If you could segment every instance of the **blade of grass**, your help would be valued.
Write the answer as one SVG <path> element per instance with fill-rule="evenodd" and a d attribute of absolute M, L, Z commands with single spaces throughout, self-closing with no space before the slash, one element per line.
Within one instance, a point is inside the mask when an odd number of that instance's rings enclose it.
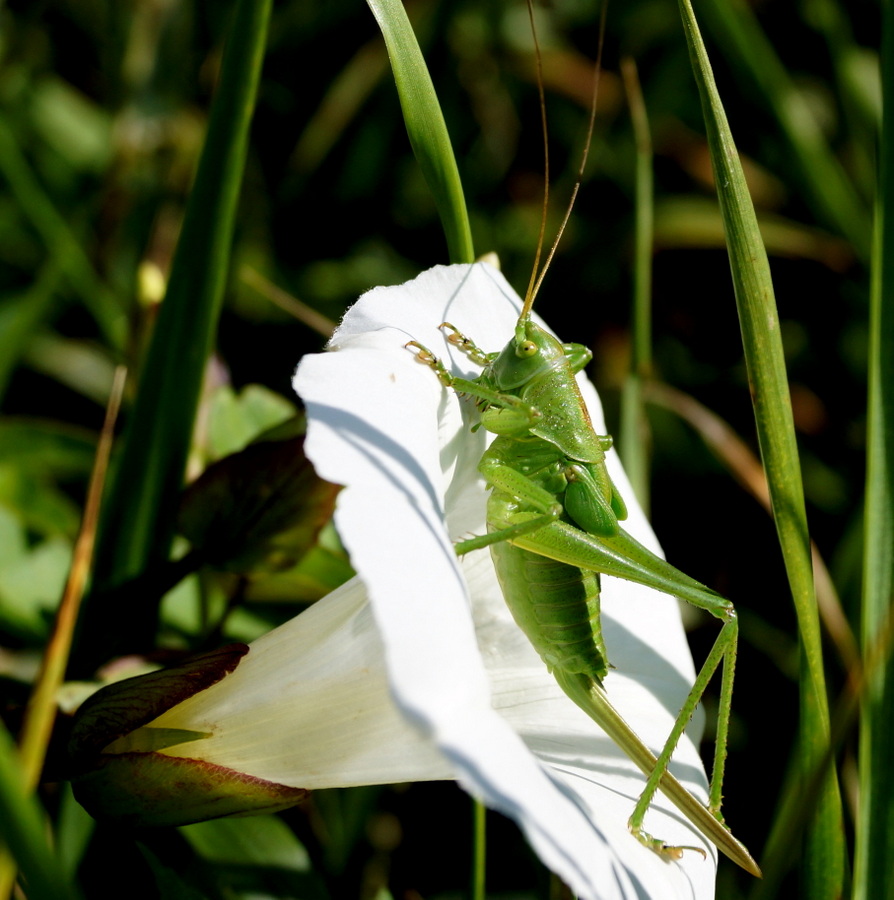
<path fill-rule="evenodd" d="M 26 708 L 20 739 L 21 782 L 26 792 L 34 791 L 39 781 L 56 716 L 56 698 L 63 681 L 78 612 L 89 573 L 99 513 L 99 506 L 113 438 L 114 428 L 123 392 L 126 370 L 122 367 L 117 370 L 89 484 L 82 524 L 74 549 L 70 573 L 56 615 L 53 632 L 44 653 L 43 661 Z M 8 854 L 0 849 L 0 899 L 8 896 L 17 871 Z"/>
<path fill-rule="evenodd" d="M 891 156 L 894 143 L 894 14 L 889 3 L 883 7 L 882 65 L 883 103 L 881 146 L 879 150 L 880 182 L 870 312 L 869 386 L 863 604 L 862 609 L 862 644 L 865 659 L 880 636 L 890 631 L 894 592 L 894 420 L 894 308 L 890 295 L 894 281 L 894 161 Z M 854 897 L 860 900 L 892 896 L 891 863 L 894 853 L 894 734 L 891 722 L 894 709 L 894 666 L 888 645 L 877 666 L 867 673 L 867 684 L 861 714 L 859 758 L 860 768 L 860 804 L 857 825 Z"/>
<path fill-rule="evenodd" d="M 635 254 L 633 278 L 633 327 L 631 368 L 623 388 L 621 414 L 621 439 L 619 449 L 623 463 L 637 498 L 647 515 L 649 510 L 649 433 L 643 398 L 643 384 L 652 376 L 651 305 L 654 207 L 652 146 L 648 119 L 635 64 L 631 58 L 622 59 L 622 71 L 636 143 L 635 194 Z"/>
<path fill-rule="evenodd" d="M 772 112 L 795 160 L 790 170 L 792 176 L 800 179 L 806 196 L 822 220 L 830 224 L 852 243 L 857 254 L 866 261 L 870 254 L 870 213 L 846 172 L 832 152 L 802 91 L 795 85 L 760 26 L 752 10 L 741 0 L 707 0 L 703 5 L 705 18 L 728 59 L 735 62 L 732 70 L 747 75 L 750 87 L 756 87 L 764 102 Z"/>
<path fill-rule="evenodd" d="M 101 499 L 114 433 L 114 427 L 123 394 L 126 370 L 121 366 L 116 372 L 104 423 L 89 484 L 82 524 L 74 548 L 71 569 L 56 616 L 52 635 L 45 651 L 43 663 L 26 708 L 20 743 L 26 789 L 33 790 L 37 785 L 43 765 L 56 711 L 56 695 L 63 681 L 78 612 L 87 582 L 94 548 Z"/>
<path fill-rule="evenodd" d="M 469 222 L 459 174 L 446 126 L 432 81 L 411 25 L 401 0 L 366 0 L 379 25 L 386 43 L 411 145 L 435 200 L 447 241 L 450 261 L 454 263 L 470 263 L 475 259 Z"/>
<path fill-rule="evenodd" d="M 48 316 L 62 275 L 62 270 L 58 260 L 54 256 L 44 264 L 36 278 L 26 291 L 14 298 L 7 298 L 0 313 L 0 400 L 5 395 L 11 375 L 34 334 Z"/>
<path fill-rule="evenodd" d="M 123 346 L 126 322 L 122 305 L 97 274 L 79 239 L 44 189 L 19 147 L 15 134 L 4 119 L 0 116 L 0 173 L 5 179 L 23 214 L 43 241 L 52 260 L 48 275 L 57 267 L 64 271 L 69 282 L 81 298 L 112 347 L 119 348 Z"/>
<path fill-rule="evenodd" d="M 204 370 L 212 346 L 227 278 L 237 205 L 266 41 L 271 0 L 240 0 L 236 6 L 193 190 L 189 199 L 167 289 L 141 376 L 135 405 L 128 418 L 123 448 L 102 519 L 93 593 L 86 607 L 80 661 L 86 667 L 125 647 L 131 650 L 153 640 L 158 598 L 149 597 L 123 611 L 118 603 L 108 600 L 108 590 L 135 577 L 167 558 Z"/>
<path fill-rule="evenodd" d="M 801 671 L 800 770 L 805 780 L 822 761 L 830 739 L 830 723 L 802 483 L 780 331 L 768 261 L 740 163 L 690 1 L 680 0 L 680 9 L 701 100 L 720 205 L 726 231 L 736 300 L 762 458 L 768 481 L 774 518 L 797 614 L 801 644 Z M 804 848 L 803 869 L 806 896 L 820 900 L 842 897 L 844 887 L 846 859 L 840 795 L 835 770 L 830 768 L 824 779 Z M 773 836 L 770 843 L 789 842 L 791 834 Z"/>
<path fill-rule="evenodd" d="M 5 727 L 0 723 L 0 820 L 3 824 L 3 842 L 26 880 L 28 900 L 74 900 L 78 893 L 64 875 L 60 863 L 48 844 L 45 818 L 37 799 L 26 792 L 17 748 Z"/>

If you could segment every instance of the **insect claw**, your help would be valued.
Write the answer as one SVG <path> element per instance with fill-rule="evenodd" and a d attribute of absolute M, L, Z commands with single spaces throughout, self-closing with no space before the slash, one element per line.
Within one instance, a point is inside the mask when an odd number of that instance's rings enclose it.
<path fill-rule="evenodd" d="M 445 321 L 441 323 L 438 327 L 443 330 L 451 332 L 445 335 L 445 339 L 451 344 L 455 346 L 475 363 L 482 366 L 486 365 L 488 361 L 488 356 L 468 337 L 462 333 L 454 326 L 450 323 Z"/>
<path fill-rule="evenodd" d="M 657 839 L 640 829 L 634 829 L 628 822 L 628 826 L 634 836 L 645 846 L 656 853 L 663 858 L 677 860 L 682 859 L 684 851 L 690 850 L 700 853 L 704 859 L 707 859 L 707 852 L 701 847 L 686 845 L 672 845 L 668 844 L 661 839 Z"/>
<path fill-rule="evenodd" d="M 411 340 L 405 344 L 405 348 L 414 348 L 417 361 L 428 366 L 434 370 L 441 383 L 446 387 L 450 387 L 453 383 L 453 378 L 439 358 L 426 347 L 415 340 Z"/>
<path fill-rule="evenodd" d="M 460 347 L 471 345 L 473 343 L 454 326 L 450 323 L 445 321 L 440 324 L 438 328 L 448 333 L 445 336 L 446 340 L 450 343 Z"/>
<path fill-rule="evenodd" d="M 417 360 L 422 363 L 429 365 L 437 359 L 432 352 L 416 341 L 410 341 L 405 344 L 405 348 L 415 348 L 415 355 Z"/>

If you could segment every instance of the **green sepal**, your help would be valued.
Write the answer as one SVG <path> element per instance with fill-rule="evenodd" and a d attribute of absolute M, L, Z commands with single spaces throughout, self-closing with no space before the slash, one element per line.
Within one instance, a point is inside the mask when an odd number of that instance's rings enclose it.
<path fill-rule="evenodd" d="M 193 657 L 181 664 L 164 670 L 130 678 L 104 687 L 85 701 L 77 712 L 69 738 L 68 753 L 72 781 L 94 769 L 98 757 L 110 744 L 150 722 L 175 705 L 218 682 L 235 669 L 249 649 L 246 644 L 234 643 L 205 654 Z"/>
<path fill-rule="evenodd" d="M 70 776 L 76 798 L 94 818 L 114 820 L 135 827 L 188 824 L 213 818 L 274 812 L 294 805 L 306 798 L 307 790 L 278 784 L 202 760 L 164 755 L 155 750 L 204 738 L 205 734 L 176 728 L 156 729 L 144 727 L 170 708 L 213 685 L 235 669 L 250 648 L 243 644 L 231 644 L 168 669 L 128 679 L 105 687 L 87 700 L 78 711 L 69 740 Z M 133 752 L 133 747 L 145 748 L 150 752 Z"/>
<path fill-rule="evenodd" d="M 111 820 L 134 827 L 184 825 L 216 818 L 271 813 L 294 806 L 306 798 L 308 791 L 271 782 L 204 761 L 155 753 L 125 753 L 99 756 L 92 771 L 73 779 L 74 796 L 95 819 Z"/>

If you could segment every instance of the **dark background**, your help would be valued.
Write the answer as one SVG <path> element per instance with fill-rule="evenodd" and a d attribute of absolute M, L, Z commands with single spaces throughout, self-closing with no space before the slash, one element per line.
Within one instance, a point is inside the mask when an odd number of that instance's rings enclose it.
<path fill-rule="evenodd" d="M 448 259 L 435 209 L 410 151 L 377 27 L 365 4 L 343 0 L 277 3 L 255 120 L 230 282 L 218 343 L 219 361 L 235 388 L 258 382 L 291 399 L 290 379 L 301 353 L 320 350 L 324 339 L 245 284 L 241 267 L 247 266 L 336 321 L 361 292 L 377 284 L 397 283 Z M 215 2 L 45 2 L 9 2 L 0 13 L 0 113 L 46 194 L 82 243 L 99 276 L 130 310 L 129 362 L 138 360 L 153 313 L 140 299 L 140 264 L 167 271 L 203 130 L 231 4 Z M 756 441 L 726 254 L 713 195 L 699 105 L 675 3 L 627 0 L 609 9 L 596 131 L 580 198 L 536 307 L 562 337 L 594 348 L 593 377 L 616 433 L 620 387 L 628 367 L 634 197 L 633 136 L 618 69 L 622 56 L 636 60 L 649 113 L 655 154 L 654 353 L 656 378 L 690 394 L 724 418 L 754 450 Z M 804 178 L 764 96 L 731 46 L 708 27 L 708 48 L 761 218 L 777 226 L 768 239 L 791 384 L 811 528 L 850 616 L 858 598 L 863 479 L 868 283 L 864 248 L 854 248 L 808 197 Z M 734 600 L 743 626 L 724 809 L 737 835 L 760 856 L 791 749 L 797 701 L 795 623 L 771 521 L 687 425 L 666 410 L 651 408 L 653 467 L 651 516 L 671 562 Z M 408 3 L 457 154 L 478 253 L 495 250 L 510 281 L 523 291 L 535 253 L 543 172 L 540 114 L 524 6 L 512 0 Z M 371 824 L 336 864 L 306 811 L 287 814 L 337 897 L 358 896 L 372 864 L 391 872 L 394 897 L 452 896 L 467 885 L 470 811 L 465 797 L 450 785 L 386 789 L 355 802 Z M 2 349 L 1 411 L 7 421 L 39 421 L 89 437 L 101 424 L 104 396 L 89 377 L 116 362 L 78 293 L 61 282 L 22 339 Z M 789 73 L 806 95 L 830 146 L 853 179 L 857 199 L 870 217 L 872 132 L 842 96 L 834 49 L 804 4 L 768 0 L 753 5 L 759 22 Z M 550 4 L 541 24 L 552 171 L 551 235 L 567 203 L 584 139 L 589 76 L 600 37 L 594 4 L 567 0 Z M 33 219 L 9 185 L 9 168 L 0 177 L 0 341 L 5 305 L 29 290 L 50 257 Z M 510 824 L 495 824 L 490 861 L 493 890 L 527 890 L 548 880 Z M 65 512 L 57 533 L 71 540 L 87 476 L 83 458 L 60 459 L 39 482 Z M 878 4 L 866 0 L 847 4 L 852 43 L 870 80 L 879 26 Z M 109 833 L 86 856 L 93 896 L 103 894 L 99 847 L 133 840 Z M 692 637 L 696 659 L 708 649 L 717 628 L 698 619 Z M 37 638 L 11 630 L 0 639 L 18 653 L 40 646 Z M 0 446 L 0 476 L 22 486 L 16 460 Z M 832 651 L 827 662 L 833 694 L 841 690 L 845 669 Z M 739 896 L 739 873 L 723 870 L 719 896 Z M 4 481 L 0 504 L 19 511 L 26 500 Z M 12 675 L 0 684 L 12 708 L 22 693 L 21 683 Z M 378 847 L 376 826 L 395 826 L 403 837 Z M 54 533 L 28 520 L 34 545 Z M 151 837 L 163 849 L 176 838 Z"/>

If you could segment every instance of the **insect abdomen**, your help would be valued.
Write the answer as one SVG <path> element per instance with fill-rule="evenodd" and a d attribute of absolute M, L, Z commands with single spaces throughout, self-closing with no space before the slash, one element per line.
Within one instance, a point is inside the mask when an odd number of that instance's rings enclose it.
<path fill-rule="evenodd" d="M 516 622 L 526 635 L 551 672 L 559 669 L 572 674 L 585 674 L 601 681 L 608 669 L 600 622 L 600 588 L 598 574 L 561 563 L 503 542 L 491 546 L 492 557 L 504 597 Z"/>

